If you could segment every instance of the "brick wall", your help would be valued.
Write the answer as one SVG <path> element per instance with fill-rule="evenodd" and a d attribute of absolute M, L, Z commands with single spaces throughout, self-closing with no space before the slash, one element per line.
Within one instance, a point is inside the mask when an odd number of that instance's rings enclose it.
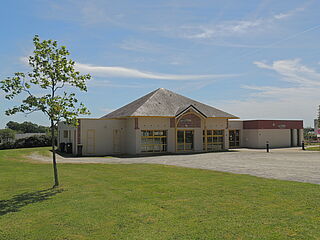
<path fill-rule="evenodd" d="M 244 121 L 243 124 L 243 128 L 246 129 L 303 129 L 303 121 L 297 120 L 254 120 L 250 121 Z"/>

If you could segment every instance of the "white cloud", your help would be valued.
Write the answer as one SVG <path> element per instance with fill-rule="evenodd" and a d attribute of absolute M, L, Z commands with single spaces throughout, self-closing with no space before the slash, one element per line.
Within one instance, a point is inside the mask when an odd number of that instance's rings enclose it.
<path fill-rule="evenodd" d="M 238 21 L 229 21 L 218 24 L 213 25 L 191 26 L 184 26 L 181 28 L 187 31 L 183 34 L 184 37 L 192 39 L 209 39 L 217 37 L 231 36 L 232 35 L 241 34 L 245 33 L 251 29 L 255 28 L 261 25 L 264 21 L 261 19 L 254 19 L 256 20 L 246 21 L 242 20 Z"/>
<path fill-rule="evenodd" d="M 93 76 L 106 77 L 130 78 L 151 79 L 163 80 L 186 81 L 191 80 L 212 79 L 216 79 L 232 77 L 239 76 L 236 74 L 218 74 L 196 75 L 187 75 L 167 74 L 157 73 L 142 71 L 135 69 L 128 68 L 116 66 L 96 66 L 88 64 L 76 63 L 76 69 L 81 72 L 85 73 L 89 73 L 93 75 Z"/>
<path fill-rule="evenodd" d="M 254 31 L 259 31 L 270 27 L 278 21 L 283 20 L 292 16 L 299 12 L 304 11 L 306 7 L 301 7 L 289 11 L 284 13 L 281 13 L 273 15 L 268 18 L 258 18 L 250 20 L 227 21 L 217 24 L 194 26 L 184 26 L 181 28 L 188 31 L 181 35 L 186 38 L 195 39 L 212 39 L 217 37 L 221 37 L 238 35 L 248 33 Z"/>
<path fill-rule="evenodd" d="M 75 66 L 76 70 L 83 73 L 88 73 L 92 75 L 92 76 L 103 77 L 129 78 L 150 79 L 162 80 L 185 81 L 206 80 L 210 80 L 226 78 L 235 77 L 240 75 L 238 74 L 200 74 L 188 75 L 180 74 L 182 75 L 176 74 L 166 74 L 142 71 L 136 69 L 128 68 L 117 66 L 97 66 L 89 64 L 76 63 Z M 116 87 L 116 85 L 109 81 L 95 81 L 95 84 L 99 84 L 111 86 L 111 84 Z M 20 62 L 25 65 L 28 65 L 28 57 L 19 57 Z M 171 62 L 171 64 L 178 64 L 181 62 Z M 121 86 L 126 86 L 124 85 L 118 85 Z"/>
<path fill-rule="evenodd" d="M 286 81 L 289 85 L 285 87 L 269 86 L 258 86 L 246 85 L 241 87 L 252 91 L 244 100 L 238 101 L 221 101 L 218 105 L 223 109 L 246 119 L 280 119 L 301 119 L 305 120 L 305 126 L 312 126 L 312 122 L 316 115 L 317 107 L 320 103 L 319 99 L 320 85 L 320 73 L 313 69 L 305 65 L 303 65 L 299 59 L 291 59 L 287 60 L 283 60 L 275 61 L 271 64 L 267 64 L 259 61 L 253 63 L 260 68 L 271 70 L 277 73 L 281 81 Z"/>
<path fill-rule="evenodd" d="M 306 6 L 304 7 L 297 8 L 287 12 L 274 15 L 273 18 L 276 19 L 284 19 L 292 16 L 299 12 L 301 12 L 305 10 L 306 8 Z"/>
<path fill-rule="evenodd" d="M 272 70 L 278 73 L 282 78 L 284 80 L 291 83 L 298 84 L 301 86 L 320 86 L 320 73 L 316 72 L 315 70 L 300 63 L 302 61 L 299 59 L 291 59 L 287 60 L 281 60 L 275 61 L 270 65 L 267 64 L 263 62 L 257 61 L 253 63 L 260 68 L 262 68 Z"/>

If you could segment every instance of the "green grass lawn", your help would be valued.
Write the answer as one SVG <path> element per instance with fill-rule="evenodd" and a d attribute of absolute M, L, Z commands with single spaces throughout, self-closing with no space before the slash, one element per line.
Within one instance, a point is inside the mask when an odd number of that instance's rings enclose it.
<path fill-rule="evenodd" d="M 320 185 L 267 179 L 250 176 L 168 166 L 141 164 L 124 165 L 114 164 L 107 165 L 99 164 L 59 164 L 61 187 L 55 190 L 49 189 L 52 185 L 52 165 L 43 163 L 32 163 L 24 161 L 25 155 L 36 151 L 44 155 L 48 152 L 48 148 L 36 149 L 0 150 L 0 240 L 29 239 L 140 239 L 285 239 L 320 239 Z"/>
<path fill-rule="evenodd" d="M 306 150 L 313 151 L 320 151 L 320 146 L 315 146 L 311 147 L 307 146 Z"/>

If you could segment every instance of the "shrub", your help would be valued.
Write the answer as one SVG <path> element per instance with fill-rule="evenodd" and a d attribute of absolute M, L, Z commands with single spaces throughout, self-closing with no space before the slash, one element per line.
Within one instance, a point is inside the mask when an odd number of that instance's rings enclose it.
<path fill-rule="evenodd" d="M 40 136 L 31 136 L 29 137 L 16 140 L 14 143 L 7 143 L 0 145 L 0 149 L 4 149 L 21 148 L 41 147 L 47 146 L 51 146 L 51 138 L 50 136 L 42 135 Z"/>

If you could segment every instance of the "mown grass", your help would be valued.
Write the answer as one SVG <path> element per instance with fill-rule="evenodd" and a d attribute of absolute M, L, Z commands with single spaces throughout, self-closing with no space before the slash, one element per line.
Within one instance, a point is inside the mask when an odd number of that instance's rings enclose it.
<path fill-rule="evenodd" d="M 316 146 L 310 147 L 309 146 L 305 149 L 311 151 L 320 151 L 320 146 Z"/>
<path fill-rule="evenodd" d="M 174 239 L 320 239 L 320 185 L 266 179 L 245 175 L 240 175 L 210 171 L 167 166 L 140 164 L 123 165 L 115 164 L 59 164 L 61 187 L 54 190 L 50 189 L 52 182 L 52 166 L 48 164 L 40 164 L 24 161 L 26 155 L 36 151 L 46 155 L 48 148 L 36 149 L 0 150 L 0 240 L 25 239 Z"/>

